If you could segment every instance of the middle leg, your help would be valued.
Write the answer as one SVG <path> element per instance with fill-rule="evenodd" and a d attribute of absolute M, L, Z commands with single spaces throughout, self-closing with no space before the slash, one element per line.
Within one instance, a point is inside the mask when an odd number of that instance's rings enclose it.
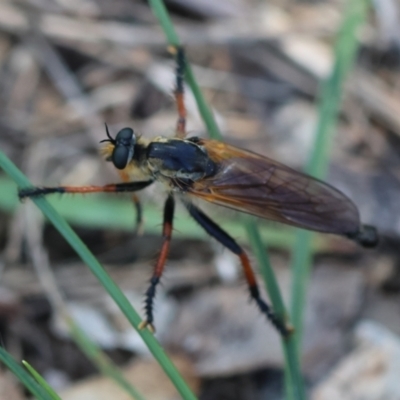
<path fill-rule="evenodd" d="M 134 232 L 134 236 L 140 236 L 143 232 L 143 214 L 142 205 L 139 197 L 135 194 L 133 194 L 132 197 L 132 201 L 136 211 L 136 218 Z"/>

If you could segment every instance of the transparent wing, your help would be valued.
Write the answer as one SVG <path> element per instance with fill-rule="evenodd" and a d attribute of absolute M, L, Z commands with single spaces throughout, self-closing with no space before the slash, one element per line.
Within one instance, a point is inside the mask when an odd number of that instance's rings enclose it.
<path fill-rule="evenodd" d="M 290 168 L 271 159 L 220 142 L 208 140 L 202 140 L 199 144 L 205 147 L 210 157 L 218 166 L 218 172 L 213 176 L 196 182 L 188 189 L 188 193 L 210 202 L 264 218 L 307 229 L 329 233 L 344 234 L 352 234 L 359 231 L 360 223 L 358 210 L 351 200 L 338 190 L 325 183 Z"/>

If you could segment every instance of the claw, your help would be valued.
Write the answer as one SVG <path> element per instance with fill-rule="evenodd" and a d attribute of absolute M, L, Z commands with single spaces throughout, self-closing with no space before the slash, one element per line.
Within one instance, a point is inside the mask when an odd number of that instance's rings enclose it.
<path fill-rule="evenodd" d="M 175 56 L 177 54 L 178 50 L 178 47 L 180 46 L 174 45 L 169 45 L 167 46 L 167 50 L 171 55 Z"/>
<path fill-rule="evenodd" d="M 154 334 L 156 331 L 154 325 L 146 320 L 142 320 L 138 327 L 140 331 L 146 328 L 147 327 L 150 332 Z"/>

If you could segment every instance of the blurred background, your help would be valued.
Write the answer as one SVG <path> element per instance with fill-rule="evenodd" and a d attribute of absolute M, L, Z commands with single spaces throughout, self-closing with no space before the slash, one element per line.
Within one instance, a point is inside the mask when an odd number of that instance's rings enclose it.
<path fill-rule="evenodd" d="M 105 138 L 105 121 L 113 135 L 126 125 L 148 138 L 173 135 L 177 117 L 173 96 L 174 66 L 162 31 L 146 2 L 135 0 L 0 0 L 0 147 L 37 186 L 105 184 L 119 181 L 116 172 L 99 156 L 99 141 Z M 400 252 L 400 3 L 395 0 L 374 0 L 367 21 L 358 32 L 359 48 L 354 66 L 344 88 L 329 165 L 328 182 L 343 191 L 358 205 L 363 222 L 377 226 L 382 238 L 379 248 L 366 251 L 348 240 L 327 235 L 316 235 L 313 240 L 314 260 L 307 300 L 302 366 L 310 399 L 400 399 Z M 226 142 L 264 154 L 297 169 L 304 168 L 312 150 L 318 117 L 317 104 L 321 83 L 332 70 L 334 44 L 343 18 L 344 1 L 168 0 L 167 5 L 197 79 L 214 112 Z M 0 170 L 0 337 L 3 346 L 17 359 L 27 359 L 65 399 L 126 399 L 128 395 L 97 371 L 71 339 L 60 309 L 64 307 L 91 339 L 99 345 L 148 399 L 173 399 L 180 398 L 142 342 L 92 274 L 63 239 L 29 201 L 19 204 L 16 185 Z M 158 338 L 201 400 L 282 399 L 283 359 L 279 337 L 249 301 L 237 258 L 210 239 L 178 208 L 171 250 L 163 281 L 156 298 L 155 317 Z M 152 187 L 140 193 L 144 206 L 144 230 L 135 235 L 135 210 L 128 195 L 53 195 L 48 199 L 71 224 L 137 309 L 142 309 L 142 301 L 161 243 L 162 204 L 166 196 L 161 187 Z M 289 301 L 291 253 L 295 239 L 294 229 L 260 221 L 260 229 L 285 299 Z M 200 206 L 249 250 L 246 234 L 236 213 L 204 204 Z M 186 93 L 189 136 L 208 136 L 189 88 Z M 0 372 L 0 399 L 25 399 L 24 391 L 6 370 Z"/>

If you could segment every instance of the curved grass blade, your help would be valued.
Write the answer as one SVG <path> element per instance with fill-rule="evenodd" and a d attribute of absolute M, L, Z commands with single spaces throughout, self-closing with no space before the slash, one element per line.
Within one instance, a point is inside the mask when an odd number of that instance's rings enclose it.
<path fill-rule="evenodd" d="M 328 167 L 329 154 L 334 133 L 334 129 L 337 119 L 344 82 L 353 64 L 358 47 L 357 33 L 361 25 L 365 22 L 369 3 L 365 0 L 354 0 L 347 2 L 342 23 L 335 47 L 335 60 L 333 70 L 330 76 L 322 86 L 319 105 L 319 118 L 313 152 L 306 170 L 307 173 L 318 178 L 324 178 Z M 305 231 L 298 231 L 295 245 L 293 249 L 292 274 L 292 290 L 291 309 L 294 326 L 298 334 L 296 339 L 298 350 L 301 344 L 306 295 L 312 261 L 311 243 L 315 234 Z"/>
<path fill-rule="evenodd" d="M 57 194 L 46 196 L 47 201 L 52 205 L 61 216 L 74 226 L 78 226 L 110 230 L 114 229 L 127 231 L 131 232 L 135 222 L 135 215 L 132 209 L 132 201 L 128 198 L 108 196 L 98 196 L 94 194 L 89 197 L 81 196 L 61 196 Z M 258 227 L 263 243 L 267 242 L 272 247 L 285 250 L 291 250 L 295 241 L 295 233 L 294 228 L 274 225 L 260 221 Z M 174 238 L 193 238 L 204 239 L 209 237 L 201 227 L 193 220 L 186 218 L 186 213 L 178 209 L 176 213 L 176 221 L 174 221 Z M 0 176 L 0 209 L 10 213 L 20 205 L 15 192 L 15 183 L 10 179 Z M 144 233 L 149 234 L 159 234 L 159 227 L 161 211 L 159 207 L 145 203 L 143 209 L 143 213 L 146 217 L 144 221 Z M 248 243 L 249 241 L 243 228 L 243 223 L 236 219 L 230 219 L 228 215 L 220 217 L 221 222 L 230 234 L 244 243 Z M 314 238 L 313 251 L 324 251 L 331 248 L 329 241 L 323 235 L 319 235 Z"/>
<path fill-rule="evenodd" d="M 38 383 L 47 393 L 53 400 L 62 400 L 54 390 L 38 372 L 30 365 L 27 361 L 23 360 L 22 363 L 32 376 Z"/>
<path fill-rule="evenodd" d="M 139 330 L 137 326 L 141 323 L 141 318 L 126 297 L 104 269 L 98 261 L 67 223 L 44 198 L 34 198 L 33 201 L 52 223 L 81 258 L 87 265 L 116 303 L 131 324 L 138 332 L 152 353 L 171 380 L 181 395 L 185 399 L 197 399 L 194 395 L 158 342 L 152 334 L 147 330 Z M 4 153 L 0 151 L 0 166 L 17 184 L 21 188 L 31 187 L 32 185 L 24 174 L 8 159 Z"/>
<path fill-rule="evenodd" d="M 186 63 L 185 68 L 185 77 L 190 86 L 196 101 L 200 113 L 207 128 L 209 134 L 211 138 L 218 140 L 222 140 L 222 135 L 214 118 L 212 113 L 205 100 L 195 78 L 189 63 Z M 149 0 L 150 7 L 161 25 L 168 42 L 172 46 L 180 46 L 181 44 L 178 36 L 175 30 L 164 3 L 162 0 Z"/>
<path fill-rule="evenodd" d="M 36 399 L 43 400 L 54 400 L 44 388 L 16 361 L 14 359 L 4 348 L 0 347 L 0 361 L 7 366 L 8 369 L 13 372 L 13 373 L 25 387 Z"/>
<path fill-rule="evenodd" d="M 68 326 L 71 334 L 75 341 L 79 346 L 80 348 L 93 363 L 102 373 L 104 375 L 109 377 L 119 384 L 134 400 L 146 400 L 129 382 L 103 351 L 102 351 L 90 340 L 86 334 L 70 317 L 65 315 L 64 319 Z"/>
<path fill-rule="evenodd" d="M 285 315 L 282 297 L 267 255 L 265 248 L 260 240 L 251 240 L 259 236 L 258 228 L 252 220 L 248 220 L 246 224 L 249 240 L 258 259 L 264 281 L 271 299 L 274 310 L 278 310 Z M 286 391 L 289 397 L 296 396 L 293 398 L 301 400 L 305 399 L 303 382 L 293 340 L 282 340 L 285 355 L 286 369 L 289 371 L 290 379 L 285 380 Z M 222 136 L 214 119 L 213 115 L 204 98 L 188 62 L 186 64 L 185 77 L 191 88 L 196 100 L 199 110 L 206 125 L 211 138 L 218 140 L 222 140 Z M 149 2 L 152 9 L 159 21 L 170 45 L 179 46 L 180 42 L 164 4 L 163 0 L 150 0 Z"/>

